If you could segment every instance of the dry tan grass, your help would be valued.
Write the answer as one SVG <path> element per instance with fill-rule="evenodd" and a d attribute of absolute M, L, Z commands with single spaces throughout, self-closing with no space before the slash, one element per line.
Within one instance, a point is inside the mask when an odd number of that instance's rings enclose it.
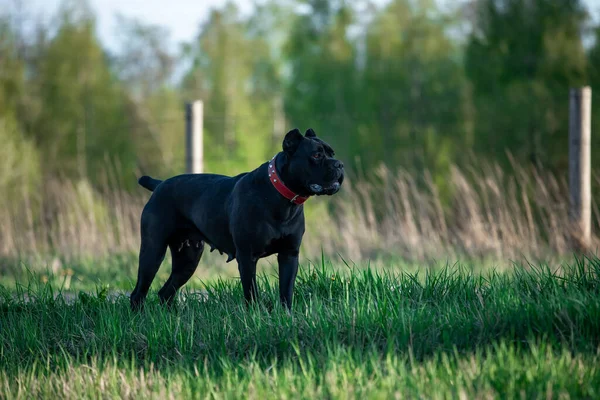
<path fill-rule="evenodd" d="M 548 173 L 518 169 L 508 176 L 498 166 L 479 166 L 465 171 L 453 166 L 447 185 L 450 193 L 443 206 L 439 193 L 428 174 L 419 184 L 413 176 L 405 171 L 394 173 L 383 167 L 378 170 L 375 179 L 364 180 L 344 189 L 344 195 L 339 198 L 327 224 L 336 227 L 321 238 L 327 252 L 337 251 L 355 259 L 371 258 L 378 254 L 401 255 L 406 258 L 420 260 L 451 256 L 490 257 L 500 259 L 525 257 L 545 259 L 552 255 L 560 255 L 570 252 L 570 224 L 568 216 L 568 190 L 566 182 Z M 598 212 L 595 206 L 592 214 L 597 225 Z M 597 238 L 593 237 L 592 246 L 597 245 Z"/>
<path fill-rule="evenodd" d="M 311 200 L 307 205 L 307 230 L 302 253 L 309 257 L 319 257 L 322 249 L 329 255 L 339 254 L 355 261 L 390 255 L 415 260 L 423 260 L 442 257 L 491 257 L 501 259 L 520 257 L 542 258 L 569 253 L 568 192 L 566 182 L 548 173 L 517 168 L 509 175 L 494 165 L 479 165 L 466 170 L 453 167 L 447 184 L 448 194 L 443 202 L 428 173 L 418 183 L 412 174 L 401 170 L 395 173 L 384 167 L 379 168 L 372 178 L 359 181 L 348 180 L 340 194 L 331 198 Z M 142 188 L 130 193 L 108 184 L 102 190 L 94 190 L 87 181 L 57 180 L 49 181 L 38 190 L 0 199 L 0 255 L 13 257 L 31 254 L 60 254 L 66 258 L 86 255 L 101 256 L 130 251 L 137 252 L 139 244 L 139 218 L 148 193 Z M 594 205 L 593 221 L 598 224 L 598 211 Z"/>

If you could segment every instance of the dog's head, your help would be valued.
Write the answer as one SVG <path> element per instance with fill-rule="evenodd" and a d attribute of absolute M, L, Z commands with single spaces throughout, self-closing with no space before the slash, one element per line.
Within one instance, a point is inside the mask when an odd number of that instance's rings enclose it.
<path fill-rule="evenodd" d="M 298 128 L 287 133 L 283 141 L 283 148 L 287 161 L 285 166 L 286 182 L 298 192 L 304 195 L 332 195 L 338 192 L 344 179 L 344 168 L 342 162 L 334 158 L 334 149 L 318 137 L 312 129 L 308 129 L 303 137 Z"/>

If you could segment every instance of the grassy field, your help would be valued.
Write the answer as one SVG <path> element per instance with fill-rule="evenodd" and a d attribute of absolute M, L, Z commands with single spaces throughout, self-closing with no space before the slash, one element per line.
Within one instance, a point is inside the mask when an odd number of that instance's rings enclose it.
<path fill-rule="evenodd" d="M 278 306 L 276 278 L 270 274 L 261 276 L 261 302 L 248 311 L 243 305 L 239 281 L 229 278 L 194 283 L 203 293 L 189 291 L 180 299 L 177 309 L 170 312 L 159 305 L 153 292 L 143 313 L 131 313 L 126 296 L 111 297 L 103 284 L 97 287 L 94 294 L 76 292 L 78 288 L 89 288 L 85 280 L 74 281 L 69 291 L 77 296 L 62 296 L 56 285 L 68 277 L 30 277 L 25 285 L 5 284 L 1 291 L 0 328 L 0 398 L 289 398 L 600 398 L 600 259 L 577 259 L 559 269 L 528 265 L 499 272 L 491 270 L 480 272 L 458 265 L 401 274 L 398 268 L 358 269 L 326 264 L 302 269 L 296 285 L 294 310 L 290 315 Z M 108 281 L 118 288 L 126 283 Z"/>

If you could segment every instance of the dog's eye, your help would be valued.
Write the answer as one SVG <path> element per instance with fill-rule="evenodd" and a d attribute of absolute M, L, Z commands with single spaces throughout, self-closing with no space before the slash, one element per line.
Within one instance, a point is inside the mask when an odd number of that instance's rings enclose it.
<path fill-rule="evenodd" d="M 312 157 L 315 159 L 319 159 L 323 156 L 319 153 L 315 153 Z"/>

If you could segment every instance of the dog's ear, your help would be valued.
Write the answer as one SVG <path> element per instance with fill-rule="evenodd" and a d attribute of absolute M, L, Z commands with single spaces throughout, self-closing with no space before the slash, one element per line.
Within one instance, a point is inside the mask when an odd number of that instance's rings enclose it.
<path fill-rule="evenodd" d="M 287 133 L 283 141 L 283 151 L 289 154 L 293 154 L 296 150 L 300 144 L 303 139 L 304 139 L 301 133 L 298 129 L 293 129 Z"/>
<path fill-rule="evenodd" d="M 306 131 L 305 136 L 306 137 L 311 138 L 315 138 L 317 136 L 313 129 L 311 128 L 310 128 Z"/>

